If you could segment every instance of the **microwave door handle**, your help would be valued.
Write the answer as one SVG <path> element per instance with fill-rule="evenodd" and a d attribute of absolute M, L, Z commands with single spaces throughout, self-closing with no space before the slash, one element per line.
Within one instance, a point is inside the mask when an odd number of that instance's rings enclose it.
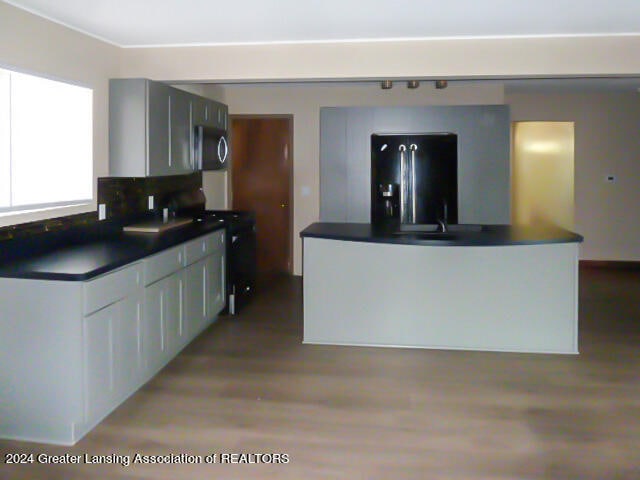
<path fill-rule="evenodd" d="M 407 177 L 405 156 L 406 148 L 404 144 L 399 145 L 400 159 L 400 184 L 401 182 L 400 191 L 400 223 L 406 223 L 406 219 L 407 211 L 406 213 L 407 189 Z"/>
<path fill-rule="evenodd" d="M 224 164 L 228 155 L 228 147 L 227 142 L 224 136 L 221 136 L 219 140 L 217 149 L 218 157 L 220 164 Z"/>

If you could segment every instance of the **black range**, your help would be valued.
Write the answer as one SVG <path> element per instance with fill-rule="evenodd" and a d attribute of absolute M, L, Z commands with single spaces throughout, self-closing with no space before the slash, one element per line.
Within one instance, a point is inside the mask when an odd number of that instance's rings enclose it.
<path fill-rule="evenodd" d="M 226 270 L 226 278 L 227 306 L 225 311 L 234 315 L 247 303 L 254 293 L 256 284 L 256 228 L 255 213 L 250 211 L 234 210 L 205 210 L 201 217 L 205 221 L 223 220 L 226 227 L 226 243 L 227 247 Z"/>

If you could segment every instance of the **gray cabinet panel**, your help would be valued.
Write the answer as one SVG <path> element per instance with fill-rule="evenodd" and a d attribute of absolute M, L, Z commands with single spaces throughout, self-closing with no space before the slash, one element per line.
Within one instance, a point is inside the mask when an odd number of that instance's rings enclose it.
<path fill-rule="evenodd" d="M 320 170 L 320 221 L 331 221 L 370 222 L 370 134 L 375 133 L 402 133 L 452 132 L 458 135 L 458 197 L 460 223 L 500 224 L 510 224 L 510 118 L 508 105 L 481 105 L 477 106 L 388 107 L 333 107 L 321 109 Z"/>
<path fill-rule="evenodd" d="M 0 322 L 0 363 L 3 367 L 0 373 L 0 437 L 63 444 L 74 444 L 120 403 L 168 362 L 224 308 L 224 229 L 200 238 L 189 248 L 192 260 L 205 249 L 205 255 L 184 269 L 184 244 L 86 282 L 0 278 L 0 318 L 7 321 Z M 144 289 L 143 275 L 148 280 Z"/>
<path fill-rule="evenodd" d="M 170 88 L 169 92 L 170 122 L 170 129 L 169 168 L 172 174 L 184 174 L 189 173 L 194 170 L 192 162 L 192 130 L 190 94 L 181 90 Z"/>
<path fill-rule="evenodd" d="M 93 424 L 100 420 L 109 412 L 116 397 L 114 373 L 114 331 L 120 315 L 120 303 L 117 303 L 84 318 L 83 322 L 84 340 L 84 360 L 86 372 L 85 401 L 86 422 Z"/>
<path fill-rule="evenodd" d="M 143 260 L 144 285 L 149 285 L 170 274 L 177 271 L 183 267 L 184 255 L 184 245 L 171 248 L 147 258 Z"/>
<path fill-rule="evenodd" d="M 207 293 L 205 289 L 208 283 L 207 278 L 207 259 L 202 259 L 186 267 L 184 276 L 185 284 L 185 308 L 184 317 L 188 336 L 193 337 L 202 331 L 207 321 Z"/>
<path fill-rule="evenodd" d="M 83 284 L 84 293 L 83 297 L 84 301 L 83 313 L 86 315 L 128 296 L 133 291 L 140 285 L 141 279 L 141 269 L 139 264 L 133 268 L 128 266 L 99 277 Z"/>
<path fill-rule="evenodd" d="M 147 81 L 140 79 L 119 79 L 109 81 L 109 167 L 111 176 L 129 176 L 138 177 L 147 175 L 148 146 L 147 141 L 147 105 L 148 101 L 147 88 Z M 154 124 L 150 130 L 158 132 L 158 126 Z M 155 112 L 153 118 L 159 118 Z"/>
<path fill-rule="evenodd" d="M 138 289 L 120 302 L 121 311 L 114 330 L 114 367 L 116 387 L 116 401 L 118 402 L 125 399 L 138 388 L 143 379 L 142 333 L 143 319 L 143 294 L 142 289 Z"/>
<path fill-rule="evenodd" d="M 165 329 L 167 308 L 165 307 L 166 299 L 166 290 L 167 286 L 164 281 L 159 281 L 146 287 L 144 295 L 143 348 L 144 368 L 145 376 L 149 377 L 159 370 L 163 365 L 163 360 L 165 356 L 166 346 Z"/>
<path fill-rule="evenodd" d="M 206 280 L 205 291 L 208 298 L 206 298 L 207 308 L 207 320 L 212 319 L 225 307 L 225 267 L 224 254 L 220 251 L 206 258 Z"/>
<path fill-rule="evenodd" d="M 320 114 L 320 221 L 329 222 L 347 222 L 345 206 L 347 202 L 347 124 L 348 110 L 343 108 L 322 108 Z"/>
<path fill-rule="evenodd" d="M 169 145 L 170 141 L 170 87 L 160 83 L 146 81 L 147 89 L 147 129 L 146 133 L 147 149 L 147 155 L 146 159 L 147 167 L 147 175 L 153 176 L 160 175 L 168 175 L 172 174 L 170 153 Z M 139 135 L 139 132 L 130 132 L 130 135 Z M 130 162 L 138 160 L 131 157 Z"/>
<path fill-rule="evenodd" d="M 195 165 L 193 159 L 194 125 L 204 125 L 227 129 L 228 108 L 224 104 L 177 89 L 165 84 L 145 79 L 112 79 L 110 81 L 109 114 L 110 175 L 131 177 L 187 174 L 195 170 Z"/>

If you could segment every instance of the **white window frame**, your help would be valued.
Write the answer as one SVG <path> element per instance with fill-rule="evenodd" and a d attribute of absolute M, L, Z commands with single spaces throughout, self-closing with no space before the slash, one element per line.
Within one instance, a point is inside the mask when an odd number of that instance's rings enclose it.
<path fill-rule="evenodd" d="M 0 73 L 8 75 L 8 86 L 0 81 L 0 89 L 9 88 L 0 92 L 6 99 L 0 98 L 0 130 L 0 157 L 0 175 L 0 189 L 9 188 L 9 192 L 0 192 L 0 218 L 48 210 L 54 210 L 67 207 L 84 206 L 92 203 L 94 194 L 93 125 L 93 89 L 87 86 L 61 79 L 26 72 L 0 63 Z M 14 172 L 18 160 L 14 160 L 14 151 L 12 143 L 15 139 L 12 121 L 16 112 L 12 109 L 14 96 L 11 83 L 16 75 L 30 80 L 52 82 L 52 88 L 58 87 L 70 91 L 67 87 L 75 87 L 79 89 L 73 93 L 82 98 L 81 114 L 78 121 L 81 127 L 83 141 L 76 162 L 80 162 L 82 173 L 75 181 L 76 191 L 81 193 L 72 196 L 73 198 L 60 199 L 60 192 L 52 192 L 51 201 L 16 202 L 12 191 L 16 183 Z M 53 115 L 55 106 L 55 100 L 50 103 L 45 101 L 37 104 L 44 115 Z M 37 175 L 45 176 L 36 165 L 26 176 L 23 171 L 22 183 L 24 189 L 25 178 L 32 176 L 35 181 Z M 59 158 L 64 156 L 60 144 L 52 157 Z M 39 141 L 38 129 L 34 128 L 32 133 L 34 143 Z M 59 168 L 69 168 L 69 164 L 62 163 Z"/>

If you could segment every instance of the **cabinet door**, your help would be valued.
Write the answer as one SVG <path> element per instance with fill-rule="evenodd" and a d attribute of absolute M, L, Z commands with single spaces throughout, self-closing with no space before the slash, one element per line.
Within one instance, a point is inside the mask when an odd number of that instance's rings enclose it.
<path fill-rule="evenodd" d="M 192 100 L 192 118 L 194 126 L 201 125 L 207 125 L 211 114 L 210 111 L 210 101 L 202 97 L 194 96 Z"/>
<path fill-rule="evenodd" d="M 184 174 L 189 173 L 194 170 L 192 163 L 192 121 L 191 104 L 190 99 L 191 95 L 186 92 L 174 88 L 170 88 L 169 95 L 170 137 L 170 156 L 169 161 L 172 174 Z"/>
<path fill-rule="evenodd" d="M 141 292 L 136 293 L 122 300 L 120 304 L 120 314 L 114 325 L 115 354 L 114 355 L 114 376 L 116 395 L 120 400 L 127 397 L 137 389 L 143 379 L 142 333 L 143 309 L 143 301 Z"/>
<path fill-rule="evenodd" d="M 114 360 L 115 354 L 114 341 L 115 327 L 120 316 L 121 302 L 118 302 L 83 318 L 83 344 L 85 367 L 85 412 L 88 423 L 95 423 L 110 411 L 116 399 L 115 367 Z"/>
<path fill-rule="evenodd" d="M 225 260 L 223 250 L 218 250 L 213 254 L 206 258 L 206 268 L 207 268 L 205 292 L 207 296 L 206 300 L 207 306 L 207 319 L 211 320 L 225 307 Z"/>
<path fill-rule="evenodd" d="M 216 116 L 215 121 L 216 127 L 223 130 L 227 130 L 228 114 L 228 109 L 227 105 L 221 104 L 223 103 L 216 102 Z"/>
<path fill-rule="evenodd" d="M 148 377 L 158 371 L 163 365 L 163 361 L 166 355 L 166 341 L 165 334 L 166 312 L 166 286 L 164 280 L 160 280 L 145 288 L 144 302 L 143 343 L 143 352 L 145 376 Z"/>
<path fill-rule="evenodd" d="M 145 288 L 144 311 L 143 346 L 144 368 L 147 376 L 155 373 L 171 359 L 185 345 L 185 330 L 183 312 L 183 301 L 184 291 L 183 272 L 179 271 L 150 285 Z"/>
<path fill-rule="evenodd" d="M 186 332 L 184 318 L 184 272 L 180 271 L 173 274 L 164 280 L 165 285 L 164 294 L 165 301 L 164 306 L 166 310 L 164 314 L 165 321 L 166 349 L 166 361 L 168 361 L 183 348 L 185 344 Z"/>
<path fill-rule="evenodd" d="M 147 171 L 148 175 L 168 175 L 172 174 L 170 154 L 170 95 L 169 97 L 170 87 L 164 84 L 148 81 L 147 84 L 147 141 L 148 145 L 147 158 Z"/>
<path fill-rule="evenodd" d="M 205 289 L 208 282 L 207 275 L 206 258 L 198 261 L 188 266 L 185 270 L 185 306 L 184 317 L 189 340 L 201 332 L 205 325 L 207 320 L 208 309 L 206 299 Z"/>

